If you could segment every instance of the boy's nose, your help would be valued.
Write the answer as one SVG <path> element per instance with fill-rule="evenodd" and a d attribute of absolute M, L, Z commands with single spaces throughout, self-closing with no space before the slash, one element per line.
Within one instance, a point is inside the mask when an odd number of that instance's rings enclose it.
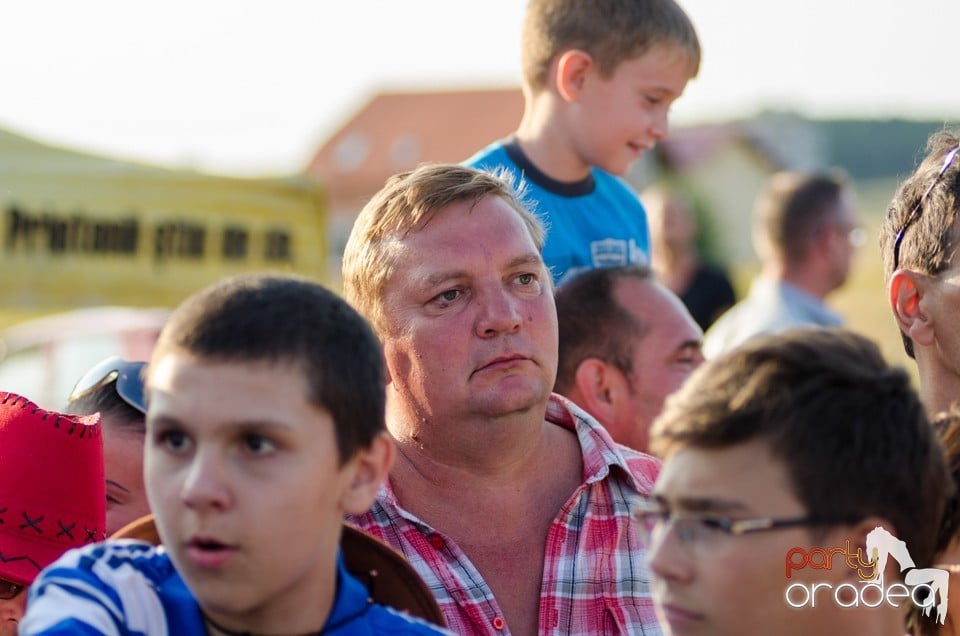
<path fill-rule="evenodd" d="M 184 504 L 188 507 L 198 509 L 210 508 L 225 509 L 230 506 L 230 492 L 223 474 L 225 469 L 222 465 L 222 461 L 211 453 L 202 453 L 198 452 L 191 463 L 183 483 L 181 496 Z"/>
<path fill-rule="evenodd" d="M 656 115 L 651 122 L 650 133 L 657 141 L 661 141 L 667 138 L 669 131 L 669 123 L 667 110 L 664 110 Z"/>
<path fill-rule="evenodd" d="M 689 580 L 692 575 L 692 570 L 689 565 L 689 556 L 686 549 L 681 544 L 675 528 L 671 522 L 651 539 L 647 554 L 648 562 L 656 577 L 665 580 Z"/>

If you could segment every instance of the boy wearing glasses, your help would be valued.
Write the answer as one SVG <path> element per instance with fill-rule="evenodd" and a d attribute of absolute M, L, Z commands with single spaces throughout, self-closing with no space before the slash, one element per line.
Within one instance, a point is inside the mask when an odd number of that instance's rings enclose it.
<path fill-rule="evenodd" d="M 231 278 L 193 295 L 172 314 L 155 346 L 146 381 L 147 413 L 144 470 L 147 493 L 162 545 L 157 547 L 142 542 L 112 541 L 69 553 L 42 574 L 32 589 L 21 634 L 302 634 L 439 634 L 439 629 L 372 602 L 369 589 L 347 571 L 341 548 L 344 514 L 365 512 L 371 505 L 395 455 L 384 425 L 384 369 L 379 343 L 367 323 L 338 296 L 307 279 L 265 275 Z"/>
<path fill-rule="evenodd" d="M 921 395 L 928 412 L 932 414 L 947 410 L 960 399 L 960 340 L 957 336 L 956 320 L 960 307 L 960 263 L 956 256 L 959 235 L 956 221 L 960 203 L 960 131 L 941 131 L 931 136 L 927 144 L 928 154 L 914 173 L 901 184 L 888 208 L 881 230 L 880 243 L 889 302 L 901 333 L 906 353 L 916 360 L 919 373 Z"/>
<path fill-rule="evenodd" d="M 776 634 L 780 636 L 820 634 L 902 636 L 911 599 L 903 593 L 928 574 L 949 481 L 943 452 L 904 371 L 888 367 L 874 343 L 843 330 L 798 328 L 755 338 L 730 354 L 703 365 L 668 403 L 653 429 L 652 448 L 665 459 L 651 497 L 641 503 L 637 515 L 647 536 L 658 614 L 669 634 Z M 882 572 L 868 547 L 881 533 L 894 549 Z"/>

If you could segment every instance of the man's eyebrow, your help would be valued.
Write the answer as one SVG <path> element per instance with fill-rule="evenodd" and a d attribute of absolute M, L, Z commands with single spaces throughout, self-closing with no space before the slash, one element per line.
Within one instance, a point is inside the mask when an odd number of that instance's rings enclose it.
<path fill-rule="evenodd" d="M 470 276 L 465 270 L 448 270 L 429 274 L 423 278 L 424 285 L 430 287 L 438 285 L 448 281 L 466 278 Z M 530 265 L 543 266 L 543 260 L 539 253 L 531 252 L 515 257 L 507 262 L 507 269 L 511 269 L 523 265 Z"/>
<path fill-rule="evenodd" d="M 748 506 L 738 501 L 726 500 L 713 498 L 689 497 L 679 497 L 674 499 L 670 499 L 658 494 L 653 494 L 654 498 L 660 504 L 673 509 L 691 512 L 736 513 L 750 512 L 752 510 Z"/>
<path fill-rule="evenodd" d="M 461 279 L 467 276 L 467 273 L 461 270 L 452 270 L 433 273 L 428 275 L 423 279 L 425 286 L 431 287 L 452 280 Z"/>
<path fill-rule="evenodd" d="M 523 265 L 532 265 L 543 266 L 543 260 L 540 254 L 535 252 L 531 252 L 514 258 L 508 264 L 508 268 L 511 268 Z"/>

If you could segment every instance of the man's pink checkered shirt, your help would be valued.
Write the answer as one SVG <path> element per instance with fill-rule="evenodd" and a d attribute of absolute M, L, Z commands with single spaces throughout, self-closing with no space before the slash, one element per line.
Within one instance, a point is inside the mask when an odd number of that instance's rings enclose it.
<path fill-rule="evenodd" d="M 650 574 L 644 549 L 630 514 L 630 500 L 638 494 L 648 494 L 661 467 L 657 459 L 615 444 L 607 432 L 592 418 L 563 398 L 553 395 L 548 405 L 546 420 L 577 432 L 583 455 L 583 482 L 555 517 L 547 538 L 539 611 L 539 634 L 632 634 L 661 635 L 650 595 Z M 501 636 L 511 633 L 492 592 L 463 551 L 441 532 L 425 524 L 400 506 L 388 482 L 369 513 L 349 518 L 352 523 L 389 544 L 405 555 L 435 595 L 451 630 L 458 634 L 487 634 Z"/>

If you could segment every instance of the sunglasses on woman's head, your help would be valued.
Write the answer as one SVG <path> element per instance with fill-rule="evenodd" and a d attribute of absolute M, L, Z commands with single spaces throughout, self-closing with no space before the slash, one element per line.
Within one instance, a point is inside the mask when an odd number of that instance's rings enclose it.
<path fill-rule="evenodd" d="M 903 238 L 906 232 L 917 219 L 922 215 L 924 206 L 929 195 L 941 180 L 960 152 L 960 144 L 946 154 L 941 169 L 937 175 L 924 191 L 917 203 L 910 211 L 907 215 L 903 224 L 896 234 L 893 245 L 893 272 L 898 269 L 900 261 L 900 249 Z"/>
<path fill-rule="evenodd" d="M 142 413 L 146 413 L 144 395 L 143 376 L 147 363 L 142 361 L 127 361 L 116 356 L 112 356 L 98 363 L 85 373 L 76 384 L 68 399 L 69 402 L 73 402 L 90 394 L 111 383 L 115 382 L 115 389 L 118 395 L 129 405 Z"/>

